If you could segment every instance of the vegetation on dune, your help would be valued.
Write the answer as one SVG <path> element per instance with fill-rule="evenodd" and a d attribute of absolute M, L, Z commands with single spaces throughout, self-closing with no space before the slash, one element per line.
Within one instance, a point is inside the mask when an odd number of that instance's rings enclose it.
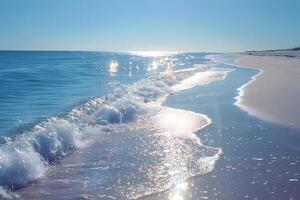
<path fill-rule="evenodd" d="M 291 49 L 295 51 L 296 51 L 300 50 L 300 47 L 296 47 L 296 48 Z"/>

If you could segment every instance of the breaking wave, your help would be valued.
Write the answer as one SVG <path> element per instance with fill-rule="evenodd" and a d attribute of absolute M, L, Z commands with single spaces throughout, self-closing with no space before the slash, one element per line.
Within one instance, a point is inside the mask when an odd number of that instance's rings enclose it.
<path fill-rule="evenodd" d="M 52 117 L 36 125 L 30 130 L 25 132 L 13 141 L 8 142 L 0 147 L 0 193 L 4 197 L 9 194 L 3 192 L 3 188 L 7 190 L 13 190 L 22 187 L 44 175 L 49 166 L 75 149 L 83 148 L 93 142 L 93 138 L 101 133 L 109 131 L 114 124 L 129 123 L 134 121 L 141 116 L 152 116 L 163 108 L 161 104 L 167 95 L 199 85 L 207 84 L 213 81 L 224 79 L 230 70 L 228 69 L 219 69 L 201 66 L 188 69 L 162 73 L 158 76 L 139 81 L 131 85 L 126 85 L 118 88 L 113 92 L 105 96 L 93 99 L 84 104 L 73 109 L 69 112 L 62 116 Z"/>

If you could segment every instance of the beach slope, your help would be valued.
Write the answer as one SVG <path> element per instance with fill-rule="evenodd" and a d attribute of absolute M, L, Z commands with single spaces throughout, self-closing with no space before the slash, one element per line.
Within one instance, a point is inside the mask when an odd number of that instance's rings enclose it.
<path fill-rule="evenodd" d="M 253 115 L 265 120 L 285 125 L 297 130 L 300 130 L 300 58 L 300 51 L 298 54 L 291 50 L 293 56 L 289 56 L 289 52 L 287 50 L 286 54 L 276 54 L 276 51 L 266 55 L 264 52 L 257 52 L 253 55 L 241 54 L 235 64 L 245 67 L 257 68 L 261 72 L 249 83 L 241 88 L 239 96 L 236 103 L 239 107 L 246 111 L 251 115 Z"/>

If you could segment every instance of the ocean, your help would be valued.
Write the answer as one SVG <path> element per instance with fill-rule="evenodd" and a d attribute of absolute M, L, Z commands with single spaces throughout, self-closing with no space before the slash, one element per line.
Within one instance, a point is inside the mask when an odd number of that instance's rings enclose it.
<path fill-rule="evenodd" d="M 299 194 L 297 190 L 299 186 L 299 158 L 296 146 L 299 136 L 287 128 L 260 120 L 247 114 L 234 105 L 239 87 L 248 82 L 258 71 L 253 69 L 241 68 L 230 65 L 235 59 L 234 55 L 205 53 L 166 53 L 162 54 L 94 52 L 53 52 L 1 51 L 0 56 L 0 111 L 0 195 L 4 198 L 39 199 L 207 199 L 240 199 L 244 198 L 257 199 L 296 199 Z"/>

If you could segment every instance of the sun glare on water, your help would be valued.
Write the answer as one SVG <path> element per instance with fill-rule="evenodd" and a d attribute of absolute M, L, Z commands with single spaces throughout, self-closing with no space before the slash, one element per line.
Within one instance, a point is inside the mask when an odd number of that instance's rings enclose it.
<path fill-rule="evenodd" d="M 132 51 L 134 52 L 129 52 L 131 53 L 138 56 L 147 57 L 155 57 L 168 56 L 176 54 L 178 54 L 178 52 L 174 52 L 160 51 Z"/>
<path fill-rule="evenodd" d="M 170 200 L 185 200 L 186 192 L 188 188 L 188 183 L 186 182 L 181 182 L 183 183 L 179 183 L 175 185 L 173 189 L 172 189 L 170 194 L 169 197 Z"/>
<path fill-rule="evenodd" d="M 180 111 L 176 111 L 175 113 L 173 109 L 168 108 L 161 111 L 157 117 L 157 123 L 161 128 L 165 129 L 167 133 L 173 136 L 180 137 L 189 137 L 195 134 L 192 132 L 196 131 L 207 122 L 207 119 L 197 114 L 192 114 L 188 112 Z M 181 123 L 176 123 L 179 122 Z"/>
<path fill-rule="evenodd" d="M 109 67 L 108 71 L 109 71 L 111 75 L 113 75 L 118 71 L 118 67 L 119 65 L 117 61 L 114 60 L 113 59 L 109 65 Z"/>

